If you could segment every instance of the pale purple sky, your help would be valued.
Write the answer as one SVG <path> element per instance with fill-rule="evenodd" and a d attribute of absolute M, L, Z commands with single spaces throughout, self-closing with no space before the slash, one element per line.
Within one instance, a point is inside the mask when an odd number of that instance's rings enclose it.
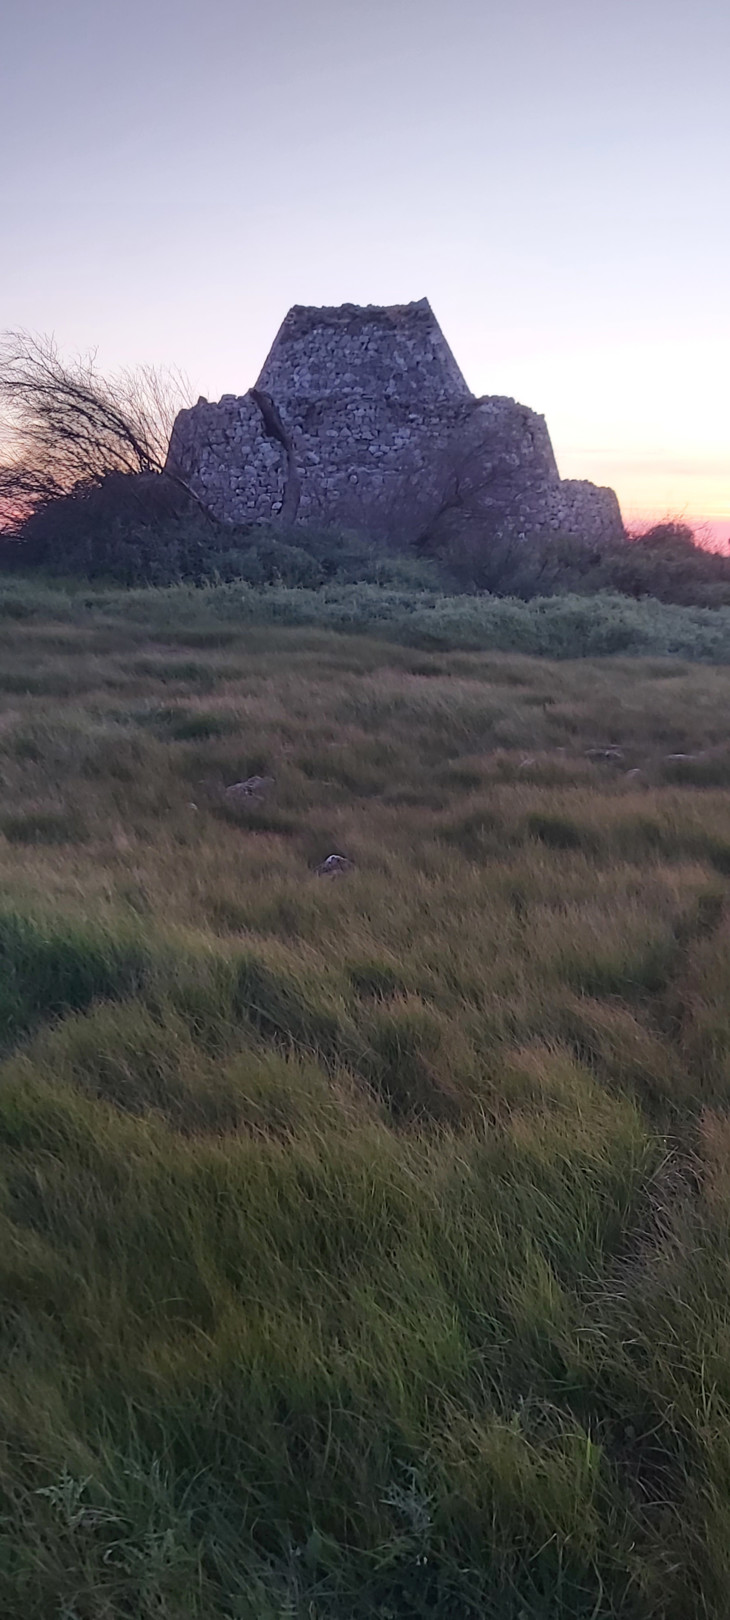
<path fill-rule="evenodd" d="M 64 349 L 97 349 L 107 368 L 146 361 L 179 365 L 208 398 L 248 388 L 290 304 L 397 302 L 428 296 L 473 390 L 507 394 L 546 414 L 562 473 L 615 484 L 628 518 L 640 513 L 711 518 L 730 536 L 730 4 L 724 0 L 276 0 L 2 0 L 0 7 L 0 325 L 54 333 Z"/>

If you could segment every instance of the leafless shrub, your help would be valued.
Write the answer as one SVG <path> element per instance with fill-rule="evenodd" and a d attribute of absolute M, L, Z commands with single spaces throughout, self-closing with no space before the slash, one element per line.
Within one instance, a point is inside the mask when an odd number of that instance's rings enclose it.
<path fill-rule="evenodd" d="M 143 367 L 104 378 L 98 372 L 95 353 L 67 361 L 60 354 L 54 339 L 10 331 L 0 346 L 0 530 L 16 531 L 32 512 L 67 494 L 96 487 L 111 473 L 143 474 L 163 471 L 172 424 L 179 409 L 191 403 L 188 386 L 181 374 Z"/>

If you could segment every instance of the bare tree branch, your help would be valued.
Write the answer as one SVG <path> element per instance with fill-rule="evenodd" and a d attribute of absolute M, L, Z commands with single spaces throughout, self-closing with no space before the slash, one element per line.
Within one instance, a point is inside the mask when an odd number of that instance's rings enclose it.
<path fill-rule="evenodd" d="M 105 379 L 98 373 L 95 353 L 68 362 L 61 357 L 54 339 L 11 331 L 0 345 L 0 529 L 15 531 L 32 512 L 65 495 L 96 486 L 112 473 L 163 473 L 171 430 L 177 411 L 191 403 L 189 386 L 180 374 L 144 367 Z"/>

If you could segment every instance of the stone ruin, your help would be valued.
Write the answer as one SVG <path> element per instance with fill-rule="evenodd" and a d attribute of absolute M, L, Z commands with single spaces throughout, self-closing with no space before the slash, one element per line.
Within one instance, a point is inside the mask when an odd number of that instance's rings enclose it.
<path fill-rule="evenodd" d="M 168 469 L 183 479 L 217 519 L 236 524 L 267 522 L 339 527 L 394 545 L 438 546 L 457 533 L 476 546 L 498 539 L 528 539 L 561 534 L 597 541 L 624 538 L 623 524 L 615 492 L 585 481 L 560 479 L 544 417 L 506 397 L 473 397 L 426 299 L 402 306 L 293 307 L 285 318 L 255 386 L 242 396 L 224 395 L 217 404 L 202 399 L 176 417 L 169 448 Z"/>

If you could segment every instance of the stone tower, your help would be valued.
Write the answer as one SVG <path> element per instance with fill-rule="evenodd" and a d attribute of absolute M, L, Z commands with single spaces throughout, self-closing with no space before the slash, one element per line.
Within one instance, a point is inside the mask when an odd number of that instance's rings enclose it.
<path fill-rule="evenodd" d="M 284 524 L 338 525 L 397 545 L 438 538 L 456 527 L 484 545 L 497 536 L 529 538 L 551 532 L 577 534 L 590 541 L 624 536 L 615 493 L 582 481 L 561 481 L 544 419 L 508 398 L 473 397 L 426 299 L 402 306 L 292 307 L 282 324 L 255 387 L 242 396 L 225 395 L 216 405 L 203 400 L 177 417 L 170 442 L 168 466 L 182 476 L 220 519 L 234 523 L 278 520 Z"/>

